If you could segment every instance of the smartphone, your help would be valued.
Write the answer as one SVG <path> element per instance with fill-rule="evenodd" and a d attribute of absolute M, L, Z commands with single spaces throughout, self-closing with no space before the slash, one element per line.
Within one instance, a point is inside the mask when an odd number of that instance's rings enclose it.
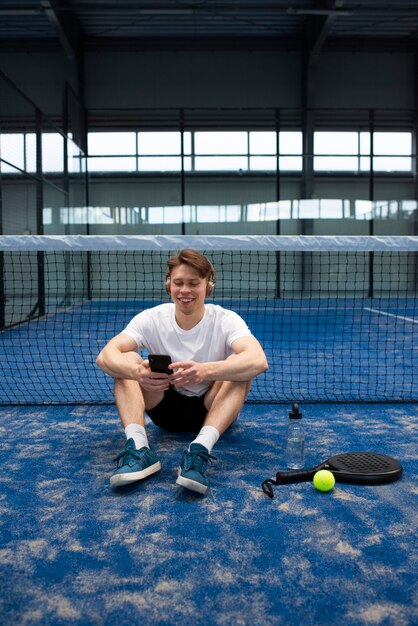
<path fill-rule="evenodd" d="M 158 373 L 173 374 L 173 370 L 168 369 L 168 365 L 173 361 L 169 355 L 159 354 L 149 354 L 148 357 L 151 371 Z"/>

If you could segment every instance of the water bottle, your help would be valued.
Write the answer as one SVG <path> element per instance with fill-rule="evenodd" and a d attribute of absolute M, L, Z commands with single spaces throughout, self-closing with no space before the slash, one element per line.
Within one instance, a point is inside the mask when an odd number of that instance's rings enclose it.
<path fill-rule="evenodd" d="M 286 464 L 289 469 L 300 469 L 304 467 L 304 459 L 305 437 L 304 429 L 301 418 L 303 414 L 299 411 L 298 404 L 293 404 L 292 409 L 289 413 L 289 419 L 286 438 Z"/>

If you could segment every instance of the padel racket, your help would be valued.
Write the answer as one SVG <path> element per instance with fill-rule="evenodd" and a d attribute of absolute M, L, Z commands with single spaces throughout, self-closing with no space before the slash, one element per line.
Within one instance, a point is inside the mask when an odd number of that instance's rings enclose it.
<path fill-rule="evenodd" d="M 398 480 L 402 474 L 402 466 L 398 461 L 386 455 L 367 452 L 356 452 L 336 455 L 312 469 L 306 470 L 289 471 L 277 472 L 275 479 L 267 479 L 262 484 L 262 488 L 265 494 L 271 498 L 274 497 L 272 486 L 307 481 L 311 480 L 317 471 L 326 469 L 332 472 L 337 482 L 341 482 L 370 485 L 384 484 Z"/>

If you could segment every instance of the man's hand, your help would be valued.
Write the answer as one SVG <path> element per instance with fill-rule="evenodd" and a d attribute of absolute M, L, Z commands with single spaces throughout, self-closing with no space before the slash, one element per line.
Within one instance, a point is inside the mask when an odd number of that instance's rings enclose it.
<path fill-rule="evenodd" d="M 169 382 L 175 386 L 180 388 L 191 384 L 193 385 L 203 383 L 206 379 L 206 364 L 192 361 L 187 361 L 183 362 L 176 362 L 171 364 L 168 368 L 175 370 L 173 374 L 169 376 Z"/>
<path fill-rule="evenodd" d="M 167 374 L 161 373 L 152 372 L 148 360 L 144 360 L 141 364 L 138 365 L 138 373 L 136 378 L 142 388 L 148 391 L 165 391 L 169 388 L 170 384 L 169 376 Z"/>

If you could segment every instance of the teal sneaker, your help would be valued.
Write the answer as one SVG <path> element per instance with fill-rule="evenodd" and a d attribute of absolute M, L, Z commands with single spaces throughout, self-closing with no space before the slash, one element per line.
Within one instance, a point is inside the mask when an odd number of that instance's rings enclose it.
<path fill-rule="evenodd" d="M 155 452 L 146 447 L 136 450 L 134 440 L 131 438 L 127 440 L 124 451 L 119 454 L 115 459 L 117 463 L 117 468 L 113 473 L 110 479 L 110 483 L 112 487 L 119 487 L 142 479 L 160 470 L 161 465 L 156 456 Z"/>
<path fill-rule="evenodd" d="M 209 460 L 217 460 L 216 457 L 211 456 L 206 448 L 200 444 L 190 444 L 190 450 L 184 451 L 180 466 L 178 469 L 178 476 L 176 483 L 190 490 L 203 494 L 206 492 L 208 485 L 206 474 L 207 465 Z"/>

